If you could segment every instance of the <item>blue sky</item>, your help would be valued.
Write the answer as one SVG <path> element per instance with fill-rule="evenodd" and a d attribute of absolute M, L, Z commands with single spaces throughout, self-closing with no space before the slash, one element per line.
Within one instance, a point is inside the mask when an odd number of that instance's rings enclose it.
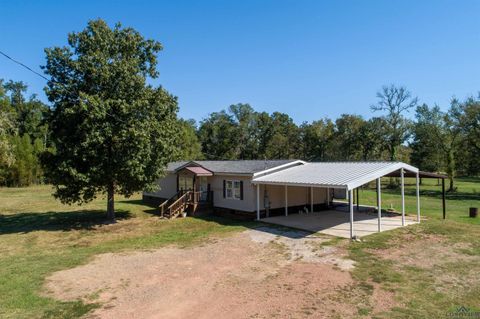
<path fill-rule="evenodd" d="M 427 104 L 438 103 L 444 110 L 453 95 L 462 98 L 480 92 L 480 1 L 283 1 L 279 0 L 201 1 L 19 1 L 0 0 L 0 50 L 37 69 L 45 62 L 43 48 L 64 45 L 69 32 L 82 30 L 89 19 L 102 18 L 112 25 L 118 21 L 135 28 L 145 36 L 159 41 L 165 46 L 159 57 L 160 77 L 156 81 L 179 98 L 180 116 L 200 120 L 209 114 L 235 103 L 249 103 L 257 110 L 270 112 L 277 111 L 288 113 L 297 123 L 318 119 L 326 116 L 334 118 L 343 113 L 353 113 L 371 117 L 370 105 L 376 101 L 376 92 L 385 84 L 404 85 Z M 26 81 L 30 85 L 30 93 L 38 93 L 41 99 L 46 100 L 43 91 L 45 81 L 0 56 L 0 78 Z"/>

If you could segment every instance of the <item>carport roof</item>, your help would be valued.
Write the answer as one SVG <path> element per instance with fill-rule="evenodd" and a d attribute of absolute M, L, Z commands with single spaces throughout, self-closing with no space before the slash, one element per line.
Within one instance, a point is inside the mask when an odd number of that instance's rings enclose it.
<path fill-rule="evenodd" d="M 274 173 L 252 179 L 252 184 L 259 184 L 284 185 L 295 186 L 318 187 L 343 188 L 350 190 L 401 169 L 415 173 L 417 173 L 418 169 L 410 165 L 400 162 L 313 162 L 285 169 Z"/>

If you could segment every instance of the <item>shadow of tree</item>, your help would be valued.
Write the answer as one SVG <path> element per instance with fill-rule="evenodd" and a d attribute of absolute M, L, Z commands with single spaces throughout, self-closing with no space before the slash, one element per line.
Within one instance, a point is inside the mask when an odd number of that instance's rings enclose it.
<path fill-rule="evenodd" d="M 133 205 L 137 205 L 151 208 L 149 209 L 143 209 L 142 211 L 145 213 L 158 216 L 160 215 L 160 211 L 159 210 L 158 205 L 151 204 L 147 203 L 140 199 L 131 200 L 125 199 L 127 200 L 121 200 L 117 202 L 120 203 Z"/>
<path fill-rule="evenodd" d="M 480 195 L 478 194 L 466 192 L 462 192 L 456 191 L 458 192 L 446 192 L 445 196 L 447 200 L 460 200 L 458 201 L 467 200 L 480 200 Z M 420 197 L 429 197 L 438 199 L 442 199 L 442 193 L 441 189 L 437 190 L 424 190 L 420 189 Z M 400 196 L 400 188 L 396 189 L 382 189 L 382 193 Z M 405 196 L 409 196 L 416 197 L 416 190 L 406 189 L 405 192 Z"/>
<path fill-rule="evenodd" d="M 108 223 L 105 211 L 101 210 L 81 210 L 77 211 L 49 212 L 29 212 L 4 215 L 0 215 L 0 234 L 25 233 L 41 230 L 56 231 L 64 231 L 85 229 L 86 230 L 93 229 L 94 226 L 100 225 Z M 115 212 L 117 220 L 127 219 L 131 217 L 130 211 L 120 210 Z"/>
<path fill-rule="evenodd" d="M 144 202 L 140 199 L 124 199 L 122 200 L 117 200 L 116 203 L 130 204 L 134 205 L 149 206 L 154 207 L 154 205 L 150 205 Z"/>

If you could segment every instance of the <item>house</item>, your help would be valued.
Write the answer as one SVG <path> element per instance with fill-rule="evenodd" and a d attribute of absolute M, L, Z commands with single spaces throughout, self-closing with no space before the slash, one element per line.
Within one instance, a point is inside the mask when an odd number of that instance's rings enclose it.
<path fill-rule="evenodd" d="M 162 214 L 177 214 L 189 207 L 193 213 L 202 204 L 210 205 L 217 211 L 229 211 L 259 220 L 273 216 L 313 212 L 317 212 L 328 209 L 333 197 L 349 198 L 348 206 L 350 229 L 350 237 L 354 237 L 354 195 L 357 188 L 372 181 L 377 183 L 378 232 L 382 230 L 381 194 L 380 181 L 382 177 L 399 177 L 401 181 L 401 226 L 405 225 L 404 177 L 416 178 L 417 215 L 416 220 L 420 222 L 419 177 L 432 178 L 443 178 L 444 176 L 421 172 L 413 166 L 400 162 L 307 162 L 299 160 L 235 160 L 233 161 L 193 161 L 173 162 L 168 164 L 165 177 L 159 180 L 159 190 L 151 193 L 144 192 L 143 197 L 144 201 L 159 204 Z"/>
<path fill-rule="evenodd" d="M 160 204 L 180 193 L 190 190 L 198 194 L 200 203 L 210 203 L 217 211 L 221 210 L 254 216 L 256 211 L 256 189 L 252 182 L 255 177 L 263 176 L 281 170 L 304 164 L 305 162 L 297 160 L 233 160 L 231 161 L 183 161 L 169 163 L 166 169 L 166 176 L 159 180 L 159 190 L 153 193 L 143 193 L 143 200 L 149 203 Z M 278 196 L 282 191 L 282 187 L 271 187 L 265 195 L 272 196 L 270 200 L 272 209 L 283 207 L 283 196 Z M 297 189 L 292 197 L 291 204 L 304 205 L 307 195 L 303 189 Z M 323 197 L 318 197 L 317 202 L 324 202 Z"/>

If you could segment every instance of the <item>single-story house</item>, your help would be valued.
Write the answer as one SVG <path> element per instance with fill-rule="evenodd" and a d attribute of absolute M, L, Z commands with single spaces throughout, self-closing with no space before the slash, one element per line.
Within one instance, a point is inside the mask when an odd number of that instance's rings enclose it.
<path fill-rule="evenodd" d="M 164 205 L 163 210 L 177 203 L 180 196 L 187 193 L 194 194 L 190 201 L 197 203 L 208 203 L 216 210 L 224 210 L 248 215 L 257 219 L 281 214 L 287 216 L 291 213 L 320 211 L 328 208 L 334 196 L 349 199 L 350 222 L 350 235 L 354 236 L 353 223 L 354 217 L 353 198 L 355 189 L 369 182 L 375 182 L 379 185 L 380 179 L 385 176 L 397 176 L 401 178 L 402 209 L 402 225 L 405 225 L 404 183 L 404 176 L 416 177 L 417 185 L 417 221 L 420 221 L 419 180 L 422 173 L 416 167 L 400 162 L 307 162 L 300 160 L 234 160 L 230 161 L 183 161 L 169 163 L 166 169 L 166 176 L 158 181 L 159 190 L 155 192 L 143 192 L 144 201 Z M 381 229 L 381 189 L 377 186 L 378 231 Z"/>

